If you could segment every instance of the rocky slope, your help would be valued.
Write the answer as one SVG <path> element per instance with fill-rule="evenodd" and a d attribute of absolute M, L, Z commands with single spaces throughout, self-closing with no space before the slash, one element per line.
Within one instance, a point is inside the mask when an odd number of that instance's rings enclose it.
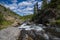
<path fill-rule="evenodd" d="M 15 26 L 19 24 L 21 22 L 20 19 L 21 16 L 20 16 L 14 12 L 9 9 L 4 7 L 4 6 L 0 4 L 0 29 L 5 28 L 5 26 L 9 26 L 10 25 Z"/>

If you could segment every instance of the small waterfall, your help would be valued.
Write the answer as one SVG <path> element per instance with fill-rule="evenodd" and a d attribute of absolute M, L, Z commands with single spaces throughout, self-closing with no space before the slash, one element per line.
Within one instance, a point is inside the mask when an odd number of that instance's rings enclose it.
<path fill-rule="evenodd" d="M 39 31 L 43 30 L 43 28 L 39 26 L 34 25 L 36 24 L 30 25 L 26 25 L 26 23 L 23 24 L 19 27 L 17 28 L 21 29 L 30 30 L 35 30 Z"/>
<path fill-rule="evenodd" d="M 24 23 L 19 27 L 17 27 L 21 30 L 20 34 L 21 32 L 19 39 L 20 40 L 29 40 L 27 39 L 34 40 L 50 40 L 50 34 L 46 33 L 44 29 L 42 28 L 47 28 L 46 27 L 40 24 L 41 25 L 34 25 L 36 24 L 28 25 L 25 23 Z M 42 26 L 43 26 L 44 27 L 42 27 Z M 52 40 L 52 39 L 51 38 L 51 40 Z"/>

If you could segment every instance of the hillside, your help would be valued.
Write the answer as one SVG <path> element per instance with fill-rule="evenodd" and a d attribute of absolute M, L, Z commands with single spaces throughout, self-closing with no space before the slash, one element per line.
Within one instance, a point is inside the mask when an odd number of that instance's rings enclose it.
<path fill-rule="evenodd" d="M 0 5 L 0 29 L 4 28 L 8 26 L 12 26 L 11 25 L 13 26 L 17 25 L 18 22 L 20 22 L 20 17 L 22 16 L 20 16 L 14 12 L 13 12 L 9 9 L 5 8 L 4 6 Z"/>
<path fill-rule="evenodd" d="M 58 25 L 60 28 L 60 0 L 52 0 L 48 3 L 47 4 L 47 0 L 43 0 L 42 5 L 40 10 L 37 5 L 38 5 L 38 1 L 35 5 L 34 8 L 34 15 L 32 19 L 33 22 L 34 20 L 34 22 L 39 24 L 43 24 L 47 25 L 45 24 Z"/>
<path fill-rule="evenodd" d="M 25 21 L 29 19 L 30 21 L 32 19 L 33 15 L 34 14 L 29 14 L 31 15 L 22 16 L 19 18 L 23 21 Z"/>

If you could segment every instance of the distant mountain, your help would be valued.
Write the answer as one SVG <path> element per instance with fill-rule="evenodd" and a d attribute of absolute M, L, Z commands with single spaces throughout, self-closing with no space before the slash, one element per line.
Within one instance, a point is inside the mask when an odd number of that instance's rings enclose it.
<path fill-rule="evenodd" d="M 19 23 L 20 21 L 21 16 L 10 10 L 11 9 L 6 8 L 2 5 L 0 5 L 0 29 L 3 28 L 5 28 L 5 26 L 14 25 L 14 26 L 17 25 L 18 21 Z"/>

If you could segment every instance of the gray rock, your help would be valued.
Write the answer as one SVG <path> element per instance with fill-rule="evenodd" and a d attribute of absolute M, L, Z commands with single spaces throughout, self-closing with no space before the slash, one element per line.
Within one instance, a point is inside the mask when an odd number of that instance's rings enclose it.
<path fill-rule="evenodd" d="M 20 35 L 20 30 L 18 28 L 14 27 L 9 27 L 0 31 L 0 40 L 14 40 L 18 39 L 19 33 Z"/>

